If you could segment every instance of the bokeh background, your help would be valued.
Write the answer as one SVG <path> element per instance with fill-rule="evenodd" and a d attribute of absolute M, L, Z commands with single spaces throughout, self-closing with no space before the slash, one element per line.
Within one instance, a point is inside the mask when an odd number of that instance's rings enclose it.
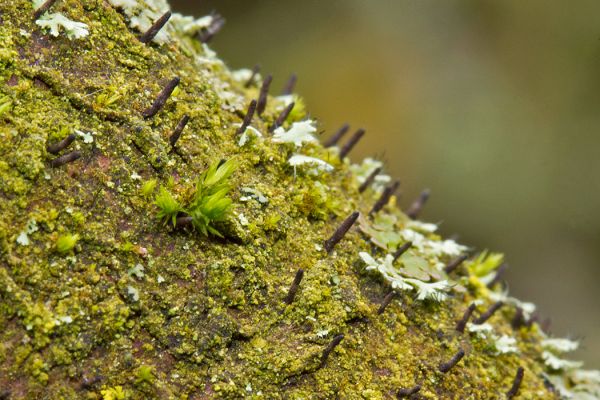
<path fill-rule="evenodd" d="M 600 369 L 600 3 L 596 0 L 469 0 L 302 0 L 243 0 L 199 1 L 171 0 L 176 10 L 198 16 L 216 10 L 228 20 L 225 28 L 210 45 L 234 69 L 258 64 L 275 76 L 272 92 L 278 92 L 291 72 L 299 74 L 297 91 L 303 95 L 313 116 L 319 119 L 326 136 L 347 120 L 354 128 L 367 127 L 367 135 L 352 154 L 354 161 L 374 154 L 386 160 L 388 173 L 402 179 L 402 204 L 407 205 L 426 186 L 434 192 L 423 216 L 428 221 L 442 222 L 441 231 L 447 235 L 458 233 L 462 243 L 505 252 L 510 268 L 507 276 L 512 294 L 537 304 L 543 316 L 552 317 L 552 333 L 584 340 L 575 357 L 585 360 L 587 366 Z"/>

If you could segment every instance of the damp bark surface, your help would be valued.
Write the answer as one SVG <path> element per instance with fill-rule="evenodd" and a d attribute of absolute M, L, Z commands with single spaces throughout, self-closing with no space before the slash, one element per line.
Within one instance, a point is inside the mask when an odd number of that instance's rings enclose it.
<path fill-rule="evenodd" d="M 4 98 L 0 121 L 0 392 L 12 399 L 281 399 L 394 399 L 401 389 L 419 386 L 419 399 L 501 399 L 512 387 L 516 370 L 525 369 L 516 399 L 559 398 L 544 381 L 538 324 L 510 327 L 516 308 L 503 306 L 486 321 L 498 332 L 516 337 L 519 353 L 499 354 L 480 336 L 454 328 L 472 302 L 480 301 L 480 313 L 494 303 L 484 295 L 489 290 L 460 267 L 451 273 L 465 282 L 464 291 L 454 291 L 443 301 L 417 300 L 413 291 L 398 291 L 380 313 L 381 304 L 392 289 L 380 275 L 366 270 L 358 252 L 379 253 L 358 225 L 350 226 L 331 250 L 325 242 L 355 210 L 365 219 L 381 194 L 372 188 L 360 188 L 347 159 L 340 161 L 336 148 L 308 142 L 303 153 L 327 161 L 334 170 L 320 173 L 299 172 L 287 162 L 298 148 L 272 141 L 269 130 L 289 102 L 261 94 L 261 79 L 239 79 L 203 44 L 192 36 L 175 34 L 167 44 L 143 43 L 120 9 L 103 0 L 61 0 L 50 9 L 87 24 L 90 35 L 74 40 L 63 34 L 54 37 L 34 23 L 32 2 L 23 0 L 0 0 L 0 98 Z M 222 238 L 164 224 L 156 218 L 153 185 L 168 187 L 180 200 L 190 199 L 198 176 L 214 162 L 236 158 L 238 167 L 231 178 L 233 204 L 228 220 L 216 224 Z M 261 108 L 250 124 L 263 135 L 241 146 L 239 128 L 251 100 L 261 98 Z M 395 216 L 397 230 L 411 222 L 391 198 L 377 213 Z M 306 116 L 297 103 L 281 125 L 286 129 Z M 465 356 L 444 374 L 438 367 L 452 358 L 462 348 Z M 187 123 L 174 148 L 170 138 L 184 117 Z M 246 198 L 248 187 L 267 199 Z M 406 254 L 429 258 L 412 247 Z M 448 264 L 454 257 L 441 255 L 441 261 Z M 304 275 L 293 282 L 299 269 Z"/>

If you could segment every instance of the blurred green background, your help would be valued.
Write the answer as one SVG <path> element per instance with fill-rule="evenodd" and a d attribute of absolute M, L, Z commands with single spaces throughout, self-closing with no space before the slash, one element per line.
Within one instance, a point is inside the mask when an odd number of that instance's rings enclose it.
<path fill-rule="evenodd" d="M 319 119 L 326 136 L 344 122 L 367 129 L 367 135 L 352 154 L 354 161 L 373 154 L 385 158 L 388 172 L 402 180 L 402 205 L 408 205 L 424 186 L 432 189 L 433 195 L 423 216 L 427 221 L 442 222 L 441 231 L 447 235 L 458 233 L 462 242 L 473 246 L 506 252 L 510 269 L 507 275 L 512 293 L 524 300 L 535 302 L 544 317 L 552 317 L 552 333 L 583 340 L 581 348 L 574 356 L 585 360 L 588 367 L 600 368 L 600 3 L 596 0 L 503 0 L 444 1 L 434 0 L 361 0 L 328 1 L 250 0 L 193 1 L 171 0 L 176 10 L 199 17 L 215 9 L 228 20 L 225 28 L 210 45 L 233 69 L 257 64 L 275 76 L 272 92 L 278 93 L 291 72 L 299 74 L 297 91 L 303 95 L 313 116 Z"/>

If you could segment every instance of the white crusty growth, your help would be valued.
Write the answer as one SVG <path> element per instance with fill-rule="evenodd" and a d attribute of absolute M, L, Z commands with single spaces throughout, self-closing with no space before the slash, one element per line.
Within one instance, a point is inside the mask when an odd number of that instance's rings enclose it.
<path fill-rule="evenodd" d="M 292 143 L 297 147 L 301 147 L 304 143 L 313 142 L 317 142 L 317 140 L 313 135 L 316 131 L 316 127 L 314 126 L 314 122 L 310 120 L 305 120 L 307 121 L 294 122 L 288 131 L 285 130 L 281 127 L 275 129 L 272 141 L 278 143 Z"/>
<path fill-rule="evenodd" d="M 46 13 L 36 21 L 36 24 L 45 29 L 49 29 L 51 35 L 56 37 L 60 35 L 61 28 L 63 29 L 69 39 L 79 39 L 89 35 L 88 25 L 84 23 L 71 20 L 60 13 L 52 13 L 50 14 Z"/>

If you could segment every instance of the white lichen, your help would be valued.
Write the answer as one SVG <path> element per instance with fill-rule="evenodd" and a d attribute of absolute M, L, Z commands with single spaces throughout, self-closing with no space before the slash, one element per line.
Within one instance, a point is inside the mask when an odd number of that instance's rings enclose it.
<path fill-rule="evenodd" d="M 559 374 L 546 374 L 545 376 L 559 392 L 562 397 L 566 399 L 587 400 L 598 400 L 600 397 L 600 371 L 594 370 L 573 369 Z"/>
<path fill-rule="evenodd" d="M 256 138 L 262 138 L 262 135 L 260 131 L 259 131 L 255 128 L 251 126 L 248 126 L 240 136 L 239 140 L 238 141 L 238 146 L 242 147 L 250 141 L 252 136 Z M 238 128 L 242 125 L 238 123 L 239 124 L 234 124 L 234 127 Z"/>
<path fill-rule="evenodd" d="M 127 293 L 130 298 L 135 302 L 139 301 L 139 290 L 132 286 L 128 286 L 127 289 Z"/>
<path fill-rule="evenodd" d="M 62 317 L 58 317 L 55 321 L 56 325 L 65 324 L 69 324 L 73 322 L 73 318 L 70 316 L 60 316 Z"/>
<path fill-rule="evenodd" d="M 288 160 L 288 164 L 294 167 L 294 177 L 296 174 L 296 168 L 300 166 L 305 166 L 307 165 L 315 167 L 311 172 L 318 173 L 322 171 L 328 172 L 334 170 L 333 166 L 322 160 L 317 158 L 303 155 L 299 154 L 295 154 Z"/>
<path fill-rule="evenodd" d="M 257 201 L 262 204 L 267 204 L 269 200 L 268 199 L 262 192 L 256 189 L 247 187 L 243 187 L 242 186 L 241 191 L 246 194 L 238 199 L 242 202 L 246 202 L 249 201 L 253 199 Z"/>
<path fill-rule="evenodd" d="M 397 268 L 393 266 L 394 261 L 394 257 L 388 253 L 384 258 L 376 259 L 366 252 L 360 252 L 359 255 L 367 266 L 365 270 L 375 270 L 379 272 L 390 285 L 393 289 L 400 290 L 417 290 L 417 300 L 427 300 L 442 301 L 447 298 L 447 292 L 450 288 L 449 283 L 444 280 L 436 282 L 425 282 L 418 279 L 404 277 Z"/>
<path fill-rule="evenodd" d="M 476 324 L 469 322 L 466 327 L 469 332 L 475 334 L 480 337 L 485 339 L 486 338 L 491 337 L 491 334 L 492 336 L 494 330 L 493 326 L 488 323 L 478 324 Z"/>
<path fill-rule="evenodd" d="M 573 351 L 577 349 L 579 344 L 578 342 L 569 339 L 553 338 L 547 338 L 542 340 L 541 344 L 544 350 L 542 354 L 542 358 L 548 367 L 553 370 L 570 370 L 579 368 L 584 364 L 580 362 L 562 359 L 557 354 Z"/>
<path fill-rule="evenodd" d="M 241 83 L 245 83 L 249 81 L 253 74 L 253 73 L 252 69 L 242 68 L 237 70 L 231 71 L 231 75 L 234 80 Z M 258 73 L 255 74 L 255 79 L 258 81 L 262 80 L 261 75 Z"/>
<path fill-rule="evenodd" d="M 506 335 L 502 335 L 498 337 L 495 337 L 493 342 L 498 354 L 519 353 L 519 348 L 517 347 L 517 343 L 516 339 L 510 336 Z"/>
<path fill-rule="evenodd" d="M 238 219 L 241 225 L 243 226 L 247 226 L 249 225 L 249 221 L 248 220 L 245 216 L 245 215 L 241 213 L 239 214 L 238 215 Z"/>
<path fill-rule="evenodd" d="M 450 288 L 448 281 L 444 280 L 436 282 L 424 282 L 417 279 L 408 278 L 404 280 L 415 288 L 417 291 L 417 300 L 431 300 L 439 302 L 446 300 L 448 296 L 447 292 Z"/>
<path fill-rule="evenodd" d="M 543 340 L 542 340 L 541 344 L 544 349 L 559 353 L 571 352 L 577 349 L 579 345 L 579 342 L 564 338 L 548 338 Z"/>
<path fill-rule="evenodd" d="M 140 279 L 144 278 L 145 274 L 144 273 L 145 269 L 143 265 L 139 263 L 129 269 L 128 271 L 128 275 L 130 276 L 134 276 L 139 279 Z"/>
<path fill-rule="evenodd" d="M 52 13 L 50 14 L 46 13 L 36 21 L 36 24 L 43 28 L 48 29 L 53 37 L 58 37 L 62 28 L 69 39 L 78 39 L 83 38 L 89 35 L 88 25 L 84 23 L 71 20 L 60 13 Z"/>
<path fill-rule="evenodd" d="M 357 180 L 358 185 L 364 183 L 367 178 L 378 168 L 383 168 L 383 164 L 381 161 L 370 158 L 365 158 L 361 164 L 352 164 L 350 168 Z M 376 192 L 381 192 L 387 184 L 389 184 L 392 180 L 390 176 L 385 174 L 381 174 L 376 175 L 371 188 Z"/>
<path fill-rule="evenodd" d="M 542 358 L 544 362 L 550 369 L 555 370 L 568 370 L 580 368 L 584 364 L 581 362 L 562 359 L 557 356 L 549 351 L 544 351 L 542 354 Z"/>
<path fill-rule="evenodd" d="M 411 220 L 406 224 L 406 228 L 409 229 L 420 232 L 429 233 L 433 233 L 437 231 L 438 225 L 433 223 L 427 223 L 416 220 Z"/>
<path fill-rule="evenodd" d="M 82 139 L 85 144 L 90 144 L 94 142 L 94 137 L 95 133 L 90 131 L 91 132 L 84 132 L 79 130 L 75 130 L 75 133 Z"/>
<path fill-rule="evenodd" d="M 533 303 L 520 301 L 520 300 L 513 297 L 508 296 L 508 292 L 502 292 L 488 291 L 488 298 L 493 301 L 496 302 L 500 301 L 508 305 L 514 306 L 515 308 L 519 308 L 522 310 L 524 318 L 528 320 L 531 318 L 537 307 Z"/>
<path fill-rule="evenodd" d="M 324 329 L 316 332 L 316 336 L 319 338 L 326 338 L 330 331 L 328 329 Z"/>
<path fill-rule="evenodd" d="M 34 219 L 30 219 L 27 224 L 24 230 L 20 232 L 16 240 L 17 243 L 22 246 L 27 246 L 30 244 L 29 235 L 39 230 L 38 229 L 37 223 Z"/>
<path fill-rule="evenodd" d="M 430 239 L 423 234 L 412 229 L 406 228 L 400 231 L 400 235 L 404 241 L 410 241 L 413 243 L 413 247 L 426 254 L 437 257 L 448 256 L 454 257 L 460 255 L 468 249 L 467 247 L 459 244 L 452 240 L 436 240 Z"/>
<path fill-rule="evenodd" d="M 311 120 L 305 120 L 307 121 L 294 122 L 290 128 L 286 131 L 283 127 L 278 127 L 274 132 L 272 139 L 273 142 L 278 143 L 292 143 L 297 147 L 301 147 L 304 143 L 313 142 L 317 142 L 317 140 L 313 135 L 316 131 L 315 123 Z"/>
<path fill-rule="evenodd" d="M 109 4 L 110 2 L 114 7 L 121 8 L 128 11 L 128 12 L 133 9 L 137 7 L 138 7 L 138 1 L 136 0 L 109 0 Z"/>

